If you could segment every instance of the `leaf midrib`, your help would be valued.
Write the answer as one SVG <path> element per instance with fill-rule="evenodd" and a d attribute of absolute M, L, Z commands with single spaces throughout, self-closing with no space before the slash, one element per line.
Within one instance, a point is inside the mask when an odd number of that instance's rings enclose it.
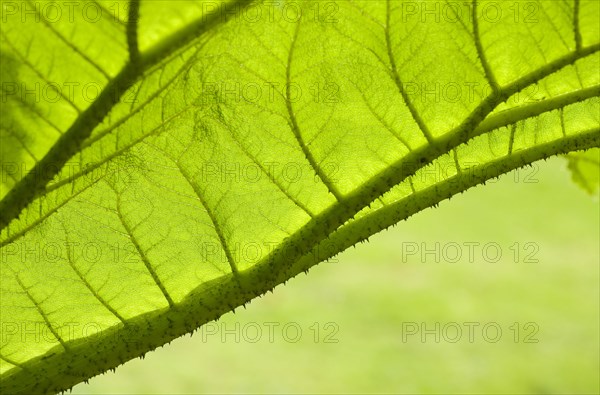
<path fill-rule="evenodd" d="M 87 339 L 78 339 L 69 342 L 69 352 L 56 352 L 56 347 L 25 363 L 12 364 L 22 369 L 6 375 L 3 381 L 3 389 L 13 392 L 28 392 L 41 390 L 40 385 L 49 385 L 44 390 L 52 391 L 70 388 L 72 382 L 78 382 L 77 375 L 84 370 L 89 373 L 89 366 L 95 367 L 94 375 L 103 372 L 131 358 L 142 355 L 152 349 L 193 330 L 203 323 L 211 321 L 231 309 L 248 301 L 253 297 L 272 289 L 277 283 L 267 283 L 273 280 L 265 266 L 259 264 L 237 278 L 231 274 L 201 284 L 182 301 L 174 307 L 155 310 L 130 319 L 126 324 L 109 327 L 91 342 Z M 331 242 L 340 249 L 331 255 L 326 248 L 318 249 L 318 245 L 287 268 L 285 275 L 289 278 L 309 269 L 313 265 L 342 251 L 350 245 L 362 240 L 381 229 L 408 217 L 421 209 L 425 203 L 428 207 L 450 197 L 463 187 L 468 188 L 479 184 L 495 176 L 483 165 L 478 177 L 463 179 L 463 184 L 456 184 L 455 176 L 443 182 L 446 192 L 441 194 L 435 187 L 427 188 L 376 212 L 375 216 L 367 216 L 343 226 L 339 231 L 334 233 Z M 600 129 L 597 128 L 519 151 L 494 160 L 495 167 L 510 171 L 533 161 L 564 153 L 593 147 L 600 134 Z M 115 348 L 127 333 L 142 335 L 148 345 L 148 349 Z M 62 381 L 57 381 L 54 372 L 62 372 L 67 366 L 73 377 L 61 377 Z M 239 292 L 240 281 L 251 291 L 245 294 Z M 102 350 L 113 350 L 110 355 L 102 354 Z M 44 374 L 40 373 L 40 366 L 45 367 Z M 403 212 L 400 216 L 393 213 L 398 211 Z"/>

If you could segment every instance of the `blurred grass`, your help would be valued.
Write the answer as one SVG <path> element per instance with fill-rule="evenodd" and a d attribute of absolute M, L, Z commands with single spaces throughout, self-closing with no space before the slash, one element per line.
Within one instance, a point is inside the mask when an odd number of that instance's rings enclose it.
<path fill-rule="evenodd" d="M 74 387 L 73 394 L 148 393 L 407 393 L 599 394 L 600 390 L 600 270 L 600 211 L 597 198 L 592 199 L 571 182 L 564 160 L 556 158 L 504 176 L 498 181 L 479 187 L 425 211 L 328 262 L 324 263 L 258 300 L 189 337 L 179 339 L 139 360 L 131 361 L 113 372 Z M 412 323 L 432 329 L 454 323 L 462 328 L 462 336 L 454 343 L 455 327 L 440 333 L 439 343 L 433 333 L 409 335 L 404 329 Z M 503 258 L 492 264 L 494 249 L 490 246 L 488 259 L 482 254 L 485 243 L 498 243 Z M 503 330 L 497 343 L 486 340 L 497 336 L 493 328 L 482 334 L 482 326 L 492 322 Z M 531 329 L 523 326 L 530 321 L 537 326 L 536 343 L 523 342 Z M 422 257 L 423 244 L 430 251 L 440 242 L 440 259 L 432 253 Z M 456 250 L 447 243 L 459 243 L 463 258 L 452 264 Z M 471 343 L 465 321 L 478 323 Z M 474 249 L 473 262 L 469 262 L 467 242 L 480 242 Z M 420 249 L 413 255 L 402 254 L 415 245 Z M 532 253 L 537 263 L 525 261 L 527 253 Z M 519 243 L 519 258 L 515 259 L 514 244 Z M 516 321 L 520 329 L 517 340 L 513 328 Z M 269 325 L 274 329 L 270 340 Z"/>

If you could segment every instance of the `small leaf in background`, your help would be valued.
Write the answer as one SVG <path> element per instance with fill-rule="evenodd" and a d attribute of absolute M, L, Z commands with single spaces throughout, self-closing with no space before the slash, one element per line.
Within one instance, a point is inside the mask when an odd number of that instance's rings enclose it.
<path fill-rule="evenodd" d="M 573 181 L 584 190 L 591 195 L 598 195 L 600 188 L 600 149 L 596 148 L 583 152 L 577 152 L 566 155 L 568 162 L 568 167 L 571 172 Z"/>

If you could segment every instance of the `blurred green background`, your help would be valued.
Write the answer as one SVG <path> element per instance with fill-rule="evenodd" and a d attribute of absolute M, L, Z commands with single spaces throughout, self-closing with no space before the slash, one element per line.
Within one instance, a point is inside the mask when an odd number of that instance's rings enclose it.
<path fill-rule="evenodd" d="M 505 175 L 499 180 L 442 203 L 438 209 L 429 209 L 351 249 L 259 299 L 199 331 L 146 355 L 144 360 L 134 360 L 111 372 L 74 387 L 73 394 L 148 393 L 411 393 L 596 394 L 600 392 L 600 294 L 600 216 L 598 198 L 590 197 L 572 183 L 564 159 L 557 158 Z"/>

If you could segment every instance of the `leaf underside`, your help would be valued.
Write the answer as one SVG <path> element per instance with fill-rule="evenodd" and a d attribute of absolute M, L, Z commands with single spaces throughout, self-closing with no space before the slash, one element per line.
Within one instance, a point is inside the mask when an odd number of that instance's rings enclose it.
<path fill-rule="evenodd" d="M 2 101 L 0 126 L 2 173 L 0 182 L 1 319 L 0 372 L 2 393 L 58 392 L 188 333 L 377 232 L 491 178 L 554 155 L 569 154 L 572 167 L 593 181 L 595 172 L 585 167 L 598 153 L 572 153 L 600 146 L 600 3 L 596 1 L 432 2 L 340 1 L 231 2 L 218 6 L 212 1 L 110 3 L 3 2 L 0 50 L 2 58 Z M 85 4 L 95 4 L 97 19 L 84 12 Z M 48 10 L 51 3 L 65 11 L 60 18 Z"/>

